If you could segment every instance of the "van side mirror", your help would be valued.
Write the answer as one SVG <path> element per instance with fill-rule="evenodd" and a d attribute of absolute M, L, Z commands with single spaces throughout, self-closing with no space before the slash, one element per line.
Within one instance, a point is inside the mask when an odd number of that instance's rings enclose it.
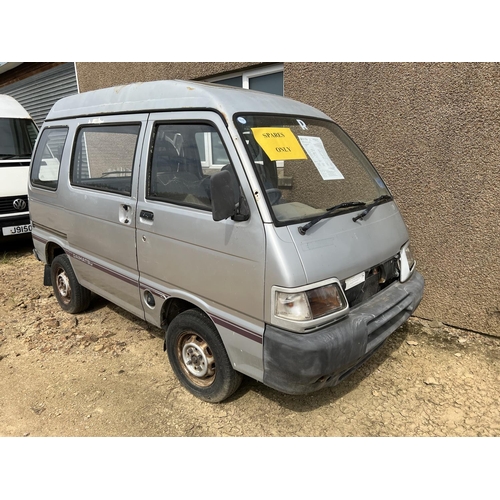
<path fill-rule="evenodd" d="M 231 175 L 228 171 L 222 171 L 218 172 L 211 176 L 210 182 L 212 209 L 212 216 L 214 221 L 218 221 L 226 219 L 235 215 L 236 213 L 236 207 L 234 201 L 234 196 Z"/>

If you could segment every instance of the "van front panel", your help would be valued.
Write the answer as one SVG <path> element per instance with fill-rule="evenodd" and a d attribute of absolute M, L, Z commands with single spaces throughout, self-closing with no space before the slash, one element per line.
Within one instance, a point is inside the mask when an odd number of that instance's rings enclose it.
<path fill-rule="evenodd" d="M 423 280 L 406 258 L 406 250 L 409 237 L 406 227 L 387 187 L 369 161 L 342 129 L 331 121 L 310 116 L 268 113 L 239 113 L 232 119 L 250 161 L 249 167 L 259 181 L 252 191 L 266 202 L 271 221 L 259 203 L 266 224 L 265 330 L 264 335 L 264 382 L 287 393 L 309 392 L 323 386 L 334 385 L 353 368 L 361 363 L 401 324 L 411 315 L 422 298 Z"/>
<path fill-rule="evenodd" d="M 381 263 L 398 254 L 401 247 L 409 238 L 407 230 L 402 218 L 394 203 L 390 202 L 379 206 L 372 210 L 363 221 L 356 222 L 352 219 L 363 210 L 325 219 L 307 231 L 305 235 L 300 234 L 299 230 L 300 224 L 290 225 L 287 228 L 303 263 L 308 283 L 312 283 L 330 277 L 335 277 L 341 280 L 345 279 L 373 266 Z"/>

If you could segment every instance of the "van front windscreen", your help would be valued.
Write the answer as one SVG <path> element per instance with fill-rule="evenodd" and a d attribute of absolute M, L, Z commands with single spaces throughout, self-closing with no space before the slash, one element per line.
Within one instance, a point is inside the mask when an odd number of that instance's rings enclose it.
<path fill-rule="evenodd" d="M 30 158 L 31 156 L 38 132 L 36 125 L 29 119 L 7 118 L 0 118 L 0 159 L 21 158 Z"/>
<path fill-rule="evenodd" d="M 324 214 L 330 209 L 342 205 L 333 215 L 347 211 L 356 210 L 377 200 L 390 200 L 390 194 L 383 181 L 364 154 L 339 126 L 332 122 L 314 118 L 279 115 L 240 115 L 235 118 L 235 123 L 245 144 L 276 224 L 283 225 L 311 220 Z"/>

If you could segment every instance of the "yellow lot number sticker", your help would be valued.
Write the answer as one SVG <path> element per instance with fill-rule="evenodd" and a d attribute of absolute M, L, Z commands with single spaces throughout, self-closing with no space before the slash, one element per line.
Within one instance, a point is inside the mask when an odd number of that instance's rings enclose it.
<path fill-rule="evenodd" d="M 256 140 L 259 145 L 269 157 L 271 161 L 282 160 L 296 160 L 307 159 L 307 156 L 298 140 L 289 128 L 271 127 L 260 127 L 251 129 Z"/>

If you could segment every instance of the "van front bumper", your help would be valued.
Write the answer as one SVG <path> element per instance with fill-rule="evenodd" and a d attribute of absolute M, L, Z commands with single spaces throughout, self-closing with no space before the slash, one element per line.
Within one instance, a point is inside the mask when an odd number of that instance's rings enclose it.
<path fill-rule="evenodd" d="M 306 334 L 299 334 L 277 328 L 271 325 L 266 326 L 263 345 L 264 355 L 264 384 L 285 393 L 292 394 L 303 394 L 312 392 L 322 388 L 336 385 L 371 356 L 397 328 L 405 322 L 417 308 L 423 296 L 424 280 L 421 274 L 415 271 L 411 278 L 404 283 L 396 282 L 377 294 L 367 301 L 352 309 L 343 319 L 316 331 Z"/>

